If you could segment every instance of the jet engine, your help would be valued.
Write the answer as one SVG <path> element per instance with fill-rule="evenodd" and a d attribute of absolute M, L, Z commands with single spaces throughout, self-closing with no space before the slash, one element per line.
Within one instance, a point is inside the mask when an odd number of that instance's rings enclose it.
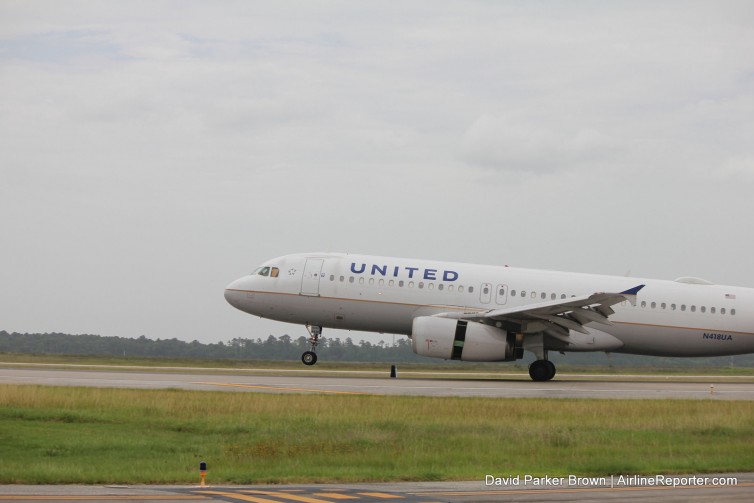
<path fill-rule="evenodd" d="M 514 361 L 522 352 L 521 348 L 517 351 L 516 334 L 501 329 L 478 323 L 439 317 L 426 316 L 414 318 L 412 328 L 412 349 L 417 354 L 423 356 L 446 359 L 470 361 Z"/>

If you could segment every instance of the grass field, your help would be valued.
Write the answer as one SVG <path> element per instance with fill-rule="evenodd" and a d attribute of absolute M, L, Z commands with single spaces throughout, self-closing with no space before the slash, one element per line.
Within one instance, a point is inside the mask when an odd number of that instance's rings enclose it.
<path fill-rule="evenodd" d="M 291 395 L 202 392 L 175 390 L 134 390 L 0 385 L 0 440 L 3 468 L 0 472 L 0 483 L 197 483 L 199 461 L 209 463 L 209 482 L 250 483 L 422 480 L 481 480 L 485 474 L 582 475 L 726 472 L 751 470 L 754 465 L 754 403 L 740 401 L 580 400 Z"/>

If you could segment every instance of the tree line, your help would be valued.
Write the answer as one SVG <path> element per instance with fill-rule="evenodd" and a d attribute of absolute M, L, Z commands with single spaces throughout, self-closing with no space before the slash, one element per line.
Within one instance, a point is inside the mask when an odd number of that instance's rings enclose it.
<path fill-rule="evenodd" d="M 0 330 L 0 353 L 78 355 L 207 359 L 266 360 L 298 360 L 303 352 L 309 349 L 307 338 L 302 336 L 294 339 L 287 335 L 276 337 L 270 334 L 266 339 L 236 338 L 226 342 L 202 343 L 196 340 L 189 342 L 176 339 L 150 339 L 143 335 L 136 338 L 84 334 L 78 335 L 59 333 L 11 333 Z M 354 342 L 350 337 L 345 339 L 322 337 L 317 350 L 321 358 L 328 361 L 411 363 L 438 363 L 442 361 L 416 355 L 411 349 L 411 340 L 406 337 L 396 337 L 395 343 L 380 342 L 375 344 L 365 341 Z M 617 354 L 593 353 L 568 353 L 564 356 L 551 351 L 550 357 L 554 362 L 578 365 L 668 367 L 754 367 L 754 354 L 728 357 L 691 358 L 672 358 Z M 527 352 L 524 359 L 515 363 L 527 365 L 535 358 Z M 459 365 L 464 362 L 447 362 Z"/>
<path fill-rule="evenodd" d="M 0 353 L 124 356 L 211 359 L 296 360 L 305 351 L 310 350 L 307 338 L 302 336 L 294 339 L 287 335 L 277 337 L 270 335 L 266 339 L 234 338 L 227 342 L 203 343 L 196 341 L 188 342 L 177 339 L 150 339 L 143 335 L 137 338 L 132 338 L 86 334 L 76 335 L 60 333 L 10 333 L 0 330 Z M 397 338 L 394 344 L 388 344 L 383 341 L 373 344 L 367 341 L 354 342 L 350 337 L 345 339 L 323 337 L 320 341 L 317 351 L 327 355 L 328 360 L 362 362 L 425 362 L 429 360 L 413 353 L 410 339 L 405 337 Z"/>

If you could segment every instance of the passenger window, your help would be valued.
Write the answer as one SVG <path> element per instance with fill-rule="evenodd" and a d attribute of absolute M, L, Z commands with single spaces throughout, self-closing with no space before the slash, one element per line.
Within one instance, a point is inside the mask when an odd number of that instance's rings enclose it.
<path fill-rule="evenodd" d="M 471 285 L 468 289 L 468 293 L 473 293 L 474 289 L 473 285 L 472 287 Z"/>
<path fill-rule="evenodd" d="M 736 314 L 736 310 L 735 309 L 731 309 L 730 313 L 731 315 L 735 315 Z"/>
<path fill-rule="evenodd" d="M 403 280 L 399 280 L 399 284 L 398 285 L 399 287 L 403 287 L 405 283 L 404 282 Z"/>
<path fill-rule="evenodd" d="M 683 304 L 681 306 L 681 311 L 686 311 L 686 306 L 687 305 Z"/>
<path fill-rule="evenodd" d="M 359 279 L 359 284 L 363 284 L 362 285 L 364 284 L 364 279 L 365 278 L 361 277 Z"/>
<path fill-rule="evenodd" d="M 487 295 L 488 293 L 489 295 L 489 288 L 488 286 L 484 286 L 483 289 L 483 294 Z"/>
<path fill-rule="evenodd" d="M 339 279 L 341 281 L 339 282 L 344 282 L 344 276 L 341 275 Z"/>
<path fill-rule="evenodd" d="M 438 285 L 438 290 L 442 290 L 444 289 L 444 285 L 442 283 Z"/>
<path fill-rule="evenodd" d="M 334 281 L 335 277 L 334 275 L 330 275 L 330 281 Z"/>
<path fill-rule="evenodd" d="M 541 295 L 541 299 L 546 299 L 546 293 L 542 292 Z"/>
<path fill-rule="evenodd" d="M 412 281 L 411 281 L 408 283 L 408 287 L 411 288 L 415 287 L 414 286 L 414 282 Z"/>
<path fill-rule="evenodd" d="M 394 280 L 390 279 L 388 285 L 391 287 L 395 286 L 394 285 Z"/>
<path fill-rule="evenodd" d="M 380 279 L 379 282 L 379 286 L 384 286 L 384 279 Z"/>
<path fill-rule="evenodd" d="M 641 303 L 641 307 L 644 308 L 646 307 L 646 301 L 642 301 Z"/>
<path fill-rule="evenodd" d="M 564 299 L 566 298 L 566 295 L 565 294 L 561 294 L 561 297 L 559 298 Z"/>
<path fill-rule="evenodd" d="M 454 290 L 454 284 L 453 286 L 452 284 L 448 286 L 448 291 L 451 292 Z"/>
<path fill-rule="evenodd" d="M 369 286 L 374 285 L 374 278 L 370 278 L 369 281 L 369 285 L 371 285 Z"/>
<path fill-rule="evenodd" d="M 716 309 L 715 307 L 711 307 L 710 312 L 711 310 L 711 314 L 715 314 L 716 313 Z"/>
<path fill-rule="evenodd" d="M 525 297 L 526 296 L 526 292 L 524 291 L 521 292 L 521 297 Z"/>
<path fill-rule="evenodd" d="M 666 309 L 666 303 L 662 302 L 664 303 L 661 303 L 661 307 L 663 310 Z"/>
<path fill-rule="evenodd" d="M 721 308 L 721 314 L 725 315 L 726 313 L 726 308 Z"/>
<path fill-rule="evenodd" d="M 425 288 L 424 287 L 424 283 L 423 282 L 419 282 L 418 284 L 418 288 L 421 289 Z"/>
<path fill-rule="evenodd" d="M 536 298 L 536 292 L 531 292 L 531 298 L 534 299 Z"/>
<path fill-rule="evenodd" d="M 428 289 L 434 289 L 434 283 L 431 282 L 427 284 Z"/>
<path fill-rule="evenodd" d="M 676 305 L 677 304 L 673 303 L 671 305 L 671 310 L 675 311 L 676 309 Z"/>
<path fill-rule="evenodd" d="M 499 290 L 498 295 L 502 297 L 505 295 L 505 288 L 500 287 Z"/>
<path fill-rule="evenodd" d="M 702 313 L 705 313 L 706 312 L 706 308 L 705 306 L 701 306 L 701 308 L 700 308 Z"/>
<path fill-rule="evenodd" d="M 691 312 L 695 312 L 696 311 L 696 307 L 697 306 L 693 305 L 691 307 Z"/>
<path fill-rule="evenodd" d="M 510 291 L 511 295 L 511 296 L 515 296 L 516 294 L 516 290 L 512 290 Z"/>
<path fill-rule="evenodd" d="M 458 291 L 459 293 L 463 293 L 464 292 L 464 288 L 462 285 L 458 287 Z"/>
<path fill-rule="evenodd" d="M 354 277 L 352 276 L 350 277 L 349 278 L 349 283 L 354 283 Z"/>
<path fill-rule="evenodd" d="M 656 302 L 652 302 L 651 304 L 651 308 L 654 309 L 656 308 Z"/>
<path fill-rule="evenodd" d="M 555 295 L 557 294 L 553 293 L 551 295 L 551 300 L 555 300 L 557 296 Z"/>
<path fill-rule="evenodd" d="M 278 277 L 279 273 L 279 268 L 275 267 L 274 266 L 271 270 L 271 272 L 270 276 L 275 278 Z"/>

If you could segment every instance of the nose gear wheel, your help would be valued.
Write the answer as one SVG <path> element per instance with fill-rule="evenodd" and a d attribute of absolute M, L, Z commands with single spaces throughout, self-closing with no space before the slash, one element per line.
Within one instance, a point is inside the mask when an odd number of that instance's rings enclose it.
<path fill-rule="evenodd" d="M 310 345 L 310 350 L 303 353 L 301 359 L 304 364 L 308 366 L 314 365 L 317 361 L 316 348 L 322 333 L 322 326 L 307 325 L 306 328 L 310 335 L 308 341 Z"/>

